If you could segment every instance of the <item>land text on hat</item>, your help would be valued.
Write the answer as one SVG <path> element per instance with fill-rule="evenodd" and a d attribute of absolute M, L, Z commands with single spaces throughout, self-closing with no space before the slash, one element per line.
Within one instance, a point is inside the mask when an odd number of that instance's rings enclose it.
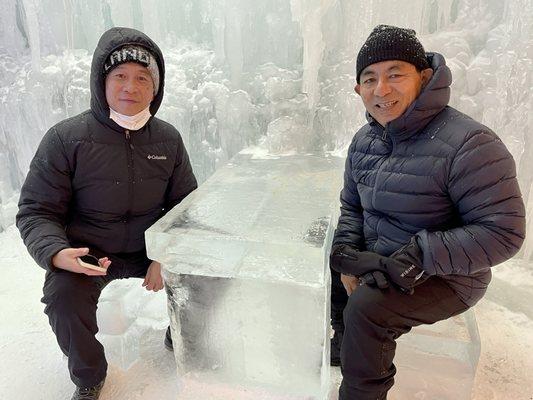
<path fill-rule="evenodd" d="M 106 75 L 114 68 L 121 64 L 129 62 L 134 62 L 142 65 L 146 67 L 150 73 L 154 86 L 154 96 L 156 95 L 159 89 L 159 69 L 155 57 L 146 49 L 140 46 L 134 45 L 126 45 L 112 52 L 107 59 L 104 65 L 104 75 Z"/>

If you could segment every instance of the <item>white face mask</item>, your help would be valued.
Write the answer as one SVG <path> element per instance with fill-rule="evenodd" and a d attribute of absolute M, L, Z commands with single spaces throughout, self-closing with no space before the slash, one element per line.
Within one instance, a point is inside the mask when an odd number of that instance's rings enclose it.
<path fill-rule="evenodd" d="M 147 122 L 151 116 L 149 109 L 149 106 L 147 108 L 135 115 L 131 116 L 123 115 L 118 113 L 110 108 L 110 118 L 114 121 L 120 126 L 126 129 L 131 130 L 137 130 L 142 128 Z"/>

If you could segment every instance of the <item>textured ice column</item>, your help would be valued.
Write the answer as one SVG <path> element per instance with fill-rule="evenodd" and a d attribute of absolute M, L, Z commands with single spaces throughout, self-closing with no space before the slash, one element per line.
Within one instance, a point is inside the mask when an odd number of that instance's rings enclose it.
<path fill-rule="evenodd" d="M 293 18 L 300 23 L 304 43 L 303 54 L 303 64 L 304 70 L 303 74 L 302 91 L 308 94 L 309 102 L 309 108 L 313 111 L 316 106 L 320 96 L 318 75 L 322 60 L 325 46 L 322 35 L 322 29 L 321 25 L 322 19 L 334 2 L 333 0 L 319 0 L 311 1 L 291 0 L 291 7 L 293 14 Z"/>
<path fill-rule="evenodd" d="M 150 258 L 163 262 L 178 370 L 181 380 L 180 399 L 326 399 L 329 385 L 329 272 L 326 259 L 332 233 L 330 223 L 332 211 L 336 206 L 342 172 L 342 159 L 313 156 L 295 156 L 256 160 L 252 155 L 240 153 L 226 166 L 220 169 L 195 192 L 151 228 L 146 235 Z"/>

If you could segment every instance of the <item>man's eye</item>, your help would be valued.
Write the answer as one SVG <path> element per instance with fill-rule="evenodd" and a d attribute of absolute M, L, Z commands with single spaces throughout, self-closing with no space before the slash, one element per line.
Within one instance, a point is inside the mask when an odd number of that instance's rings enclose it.
<path fill-rule="evenodd" d="M 125 75 L 120 73 L 116 73 L 115 75 L 114 73 L 114 77 L 118 79 L 124 79 L 125 77 Z"/>
<path fill-rule="evenodd" d="M 365 79 L 363 82 L 363 84 L 370 84 L 374 82 L 376 80 L 373 78 L 367 78 L 369 79 Z"/>

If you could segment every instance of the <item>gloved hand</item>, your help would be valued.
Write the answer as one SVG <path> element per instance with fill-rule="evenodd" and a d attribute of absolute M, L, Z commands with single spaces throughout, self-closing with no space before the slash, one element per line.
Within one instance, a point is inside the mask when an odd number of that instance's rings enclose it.
<path fill-rule="evenodd" d="M 409 294 L 414 293 L 414 287 L 421 284 L 429 278 L 429 275 L 420 267 L 423 263 L 423 255 L 421 250 L 416 241 L 416 237 L 413 237 L 408 244 L 399 249 L 389 257 L 385 257 L 384 263 L 389 277 L 401 290 Z"/>
<path fill-rule="evenodd" d="M 390 286 L 386 277 L 382 272 L 377 270 L 368 272 L 361 272 L 364 270 L 359 268 L 359 264 L 366 261 L 375 262 L 374 257 L 375 253 L 367 252 L 361 252 L 354 247 L 346 244 L 333 245 L 330 257 L 330 264 L 331 268 L 345 275 L 353 276 L 357 276 L 359 281 L 357 285 L 365 285 L 376 286 L 381 289 L 384 289 Z"/>
<path fill-rule="evenodd" d="M 338 245 L 332 248 L 330 259 L 330 266 L 335 270 L 346 275 L 350 275 L 360 277 L 364 277 L 363 282 L 374 283 L 381 288 L 385 287 L 383 281 L 382 276 L 376 275 L 376 271 L 386 275 L 393 284 L 405 293 L 412 294 L 415 286 L 425 281 L 428 277 L 420 266 L 422 263 L 422 254 L 414 236 L 409 243 L 388 257 L 383 256 L 376 253 L 365 251 L 361 252 L 349 245 Z M 365 275 L 370 273 L 371 277 Z"/>
<path fill-rule="evenodd" d="M 359 256 L 361 253 L 358 249 L 353 246 L 346 244 L 338 244 L 332 246 L 330 257 L 330 267 L 334 270 L 342 274 L 352 276 L 359 276 L 363 274 L 358 270 L 357 266 L 359 262 Z"/>
<path fill-rule="evenodd" d="M 389 287 L 389 283 L 385 275 L 380 271 L 375 271 L 369 272 L 360 277 L 359 278 L 359 285 L 364 285 L 375 286 L 381 289 L 385 289 Z"/>

